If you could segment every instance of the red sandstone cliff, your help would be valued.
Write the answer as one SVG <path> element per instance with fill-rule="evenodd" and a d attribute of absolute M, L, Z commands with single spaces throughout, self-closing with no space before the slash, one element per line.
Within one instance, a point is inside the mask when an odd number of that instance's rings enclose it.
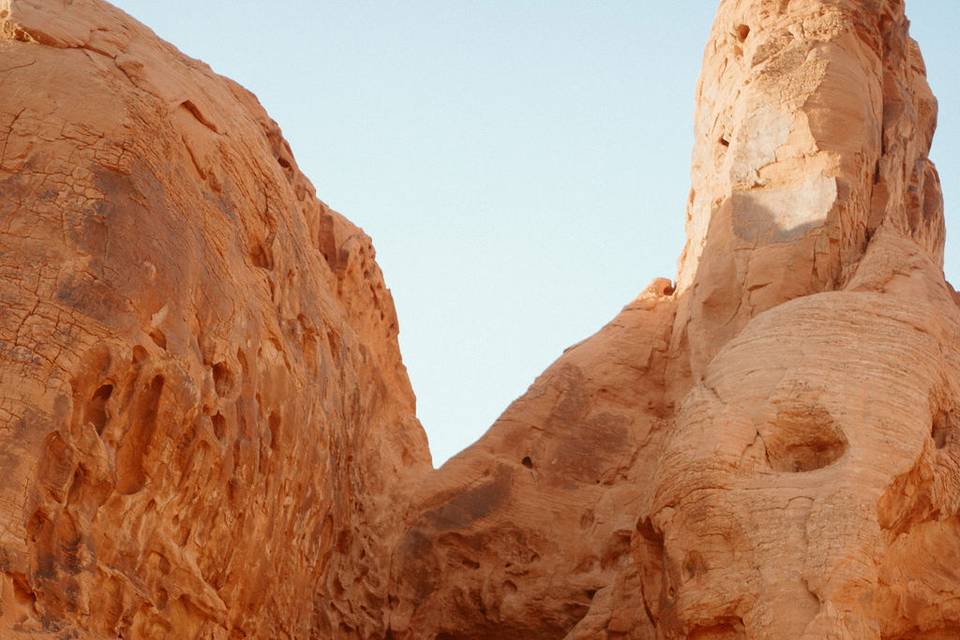
<path fill-rule="evenodd" d="M 937 173 L 927 157 L 937 109 L 900 0 L 722 0 L 706 50 L 700 83 L 687 237 L 676 285 L 657 279 L 600 332 L 566 351 L 476 444 L 433 472 L 396 342 L 396 316 L 365 235 L 316 199 L 274 124 L 248 92 L 181 54 L 123 14 L 96 0 L 15 0 L 2 15 L 0 119 L 0 461 L 6 478 L 0 489 L 1 637 L 524 639 L 940 639 L 960 637 L 960 309 L 943 275 L 943 210 Z"/>
<path fill-rule="evenodd" d="M 249 92 L 185 56 L 121 12 L 100 1 L 18 0 L 0 14 L 0 228 L 0 531 L 1 637 L 49 633 L 51 637 L 132 638 L 341 637 L 349 629 L 364 636 L 381 635 L 387 585 L 376 569 L 389 553 L 382 533 L 400 479 L 429 469 L 429 455 L 396 343 L 397 321 L 367 236 L 316 198 L 275 125 Z"/>
<path fill-rule="evenodd" d="M 944 226 L 938 177 L 927 156 L 937 113 L 900 1 L 833 0 L 722 1 L 707 47 L 700 81 L 687 235 L 676 288 L 658 280 L 604 329 L 567 352 L 511 407 L 479 442 L 419 484 L 408 530 L 395 552 L 393 580 L 401 597 L 390 623 L 408 638 L 694 638 L 960 638 L 960 564 L 960 353 L 960 313 L 942 273 Z"/>

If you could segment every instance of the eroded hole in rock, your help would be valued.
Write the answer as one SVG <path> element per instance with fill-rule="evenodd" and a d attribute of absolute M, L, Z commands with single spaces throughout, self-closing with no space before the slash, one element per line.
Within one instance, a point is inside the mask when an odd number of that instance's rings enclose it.
<path fill-rule="evenodd" d="M 232 373 L 226 363 L 221 361 L 213 365 L 212 372 L 215 390 L 218 396 L 225 397 L 231 391 L 234 382 Z"/>
<path fill-rule="evenodd" d="M 721 146 L 725 147 L 729 147 L 729 140 L 725 137 L 721 136 L 718 140 L 718 142 Z"/>
<path fill-rule="evenodd" d="M 47 527 L 49 523 L 49 519 L 46 513 L 42 508 L 38 508 L 32 515 L 26 525 L 26 530 L 28 537 L 31 542 L 36 542 Z"/>
<path fill-rule="evenodd" d="M 183 101 L 180 106 L 187 110 L 197 121 L 215 133 L 219 133 L 218 127 L 203 114 L 198 106 L 192 101 L 188 99 Z"/>
<path fill-rule="evenodd" d="M 648 516 L 638 520 L 635 527 L 637 532 L 646 540 L 658 546 L 662 546 L 663 542 L 663 537 L 661 533 L 656 530 L 650 517 Z"/>
<path fill-rule="evenodd" d="M 524 456 L 521 461 L 522 465 L 527 468 L 532 469 L 533 467 L 533 463 L 530 457 L 528 456 Z"/>
<path fill-rule="evenodd" d="M 211 420 L 215 435 L 221 442 L 224 439 L 227 428 L 226 418 L 219 412 L 211 416 Z"/>
<path fill-rule="evenodd" d="M 149 336 L 153 341 L 156 345 L 162 349 L 166 350 L 167 345 L 167 341 L 164 332 L 159 329 L 155 328 L 149 332 Z"/>
<path fill-rule="evenodd" d="M 145 361 L 148 357 L 148 353 L 145 348 L 139 345 L 135 345 L 132 350 L 132 363 L 135 365 L 139 364 Z"/>
<path fill-rule="evenodd" d="M 130 494 L 138 492 L 146 484 L 145 459 L 155 431 L 160 400 L 165 381 L 163 376 L 157 375 L 151 381 L 147 388 L 142 391 L 137 399 L 134 412 L 131 416 L 131 423 L 118 448 L 116 462 L 117 491 L 122 494 Z"/>
<path fill-rule="evenodd" d="M 102 435 L 105 426 L 108 419 L 106 408 L 106 404 L 113 392 L 114 388 L 112 384 L 107 383 L 100 386 L 94 393 L 88 402 L 85 408 L 85 420 L 93 425 L 98 435 Z"/>
<path fill-rule="evenodd" d="M 777 469 L 783 471 L 804 472 L 816 470 L 830 465 L 842 456 L 847 447 L 846 442 L 829 440 L 822 440 L 814 442 L 809 442 L 799 445 L 794 445 L 787 449 L 785 459 L 789 464 Z"/>
<path fill-rule="evenodd" d="M 742 43 L 746 40 L 749 35 L 750 31 L 750 27 L 745 24 L 741 24 L 736 26 L 734 31 L 736 36 L 738 40 Z"/>
<path fill-rule="evenodd" d="M 720 619 L 716 624 L 708 625 L 701 625 L 692 630 L 688 637 L 688 640 L 738 640 L 746 637 L 743 623 L 738 619 Z"/>
<path fill-rule="evenodd" d="M 11 575 L 13 586 L 13 593 L 15 601 L 22 605 L 26 605 L 31 606 L 36 600 L 36 594 L 31 587 L 28 578 L 23 573 L 12 573 Z"/>
<path fill-rule="evenodd" d="M 186 523 L 182 523 L 177 532 L 175 540 L 178 546 L 182 548 L 186 546 L 190 538 L 191 532 L 191 527 Z"/>
<path fill-rule="evenodd" d="M 948 441 L 952 427 L 949 412 L 940 412 L 933 417 L 931 432 L 931 436 L 937 449 L 941 449 L 945 447 Z"/>
<path fill-rule="evenodd" d="M 274 261 L 272 249 L 263 243 L 255 243 L 250 251 L 250 256 L 253 263 L 257 267 L 269 270 L 272 270 L 274 266 Z"/>
<path fill-rule="evenodd" d="M 808 472 L 831 465 L 843 456 L 849 446 L 847 438 L 828 412 L 823 407 L 802 405 L 789 407 L 780 410 L 774 422 L 761 430 L 769 463 L 775 471 L 788 472 Z"/>

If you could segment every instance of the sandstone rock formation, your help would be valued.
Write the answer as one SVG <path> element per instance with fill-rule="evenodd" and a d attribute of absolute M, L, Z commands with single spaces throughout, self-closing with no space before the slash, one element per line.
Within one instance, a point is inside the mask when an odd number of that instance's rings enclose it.
<path fill-rule="evenodd" d="M 602 331 L 567 352 L 510 408 L 480 441 L 420 483 L 393 564 L 399 604 L 391 613 L 391 627 L 410 638 L 764 638 L 960 638 L 958 504 L 960 496 L 960 310 L 943 274 L 944 215 L 937 174 L 927 157 L 937 112 L 901 3 L 893 0 L 724 0 L 712 29 L 697 94 L 696 141 L 684 248 L 676 288 L 657 280 Z"/>
<path fill-rule="evenodd" d="M 401 478 L 430 469 L 425 439 L 415 417 L 414 400 L 398 351 L 396 314 L 365 234 L 317 200 L 276 127 L 249 92 L 183 55 L 118 10 L 100 1 L 18 0 L 0 11 L 0 421 L 0 570 L 2 593 L 0 637 L 167 638 L 300 638 L 380 635 L 387 585 L 379 568 L 389 553 L 383 533 Z"/>
<path fill-rule="evenodd" d="M 960 300 L 943 278 L 943 209 L 937 173 L 927 157 L 937 109 L 900 0 L 721 0 L 700 79 L 687 236 L 676 284 L 659 278 L 595 335 L 567 350 L 477 443 L 434 472 L 396 343 L 397 318 L 365 234 L 318 201 L 280 134 L 249 92 L 188 58 L 101 0 L 10 0 L 0 6 L 0 438 L 0 638 L 380 638 L 428 640 L 534 639 L 943 639 L 960 637 Z"/>

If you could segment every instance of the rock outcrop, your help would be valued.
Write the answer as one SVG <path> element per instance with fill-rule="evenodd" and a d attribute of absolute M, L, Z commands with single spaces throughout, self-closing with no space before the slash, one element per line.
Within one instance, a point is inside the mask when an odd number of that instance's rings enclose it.
<path fill-rule="evenodd" d="M 960 299 L 943 277 L 943 208 L 937 172 L 928 158 L 937 108 L 900 0 L 721 0 L 700 79 L 687 235 L 676 283 L 658 278 L 600 332 L 567 350 L 477 443 L 433 471 L 396 341 L 397 317 L 365 234 L 317 200 L 280 133 L 250 93 L 179 52 L 101 0 L 10 0 L 0 11 L 0 421 L 0 632 L 3 638 L 390 638 L 394 640 L 939 639 L 960 636 Z"/>
<path fill-rule="evenodd" d="M 401 605 L 392 611 L 392 626 L 409 638 L 637 638 L 943 638 L 960 636 L 958 504 L 960 493 L 960 310 L 943 276 L 943 209 L 937 173 L 927 157 L 937 113 L 901 2 L 857 0 L 724 0 L 712 29 L 697 94 L 696 136 L 685 246 L 675 287 L 658 279 L 602 331 L 563 354 L 480 440 L 419 485 L 392 567 Z"/>
<path fill-rule="evenodd" d="M 429 456 L 397 345 L 397 320 L 369 240 L 359 229 L 318 201 L 277 128 L 249 92 L 183 55 L 123 13 L 100 1 L 17 0 L 0 11 L 0 466 L 1 637 L 194 638 L 374 637 L 381 633 L 387 583 L 381 579 L 393 495 L 404 477 L 430 469 Z"/>

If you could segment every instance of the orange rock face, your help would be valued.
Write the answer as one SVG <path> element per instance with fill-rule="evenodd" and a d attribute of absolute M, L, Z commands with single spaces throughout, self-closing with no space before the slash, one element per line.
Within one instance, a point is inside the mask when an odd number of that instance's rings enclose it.
<path fill-rule="evenodd" d="M 434 472 L 396 343 L 397 319 L 367 236 L 317 200 L 276 127 L 249 92 L 176 51 L 132 19 L 99 0 L 10 0 L 0 4 L 0 463 L 0 638 L 391 638 L 395 640 L 940 639 L 960 637 L 960 299 L 943 277 L 943 209 L 937 173 L 927 157 L 937 109 L 899 0 L 722 0 L 707 47 L 699 88 L 687 237 L 676 284 L 658 278 L 600 332 L 567 350 L 474 445 Z"/>
<path fill-rule="evenodd" d="M 3 591 L 0 637 L 181 638 L 273 638 L 340 637 L 340 625 L 368 638 L 380 633 L 388 586 L 377 568 L 389 554 L 383 533 L 400 479 L 429 470 L 429 455 L 396 343 L 397 317 L 365 234 L 317 200 L 274 123 L 249 92 L 183 55 L 122 13 L 101 2 L 21 1 L 4 9 L 0 45 L 3 87 L 0 97 L 0 453 L 0 582 Z"/>
<path fill-rule="evenodd" d="M 481 440 L 417 486 L 407 532 L 395 549 L 392 580 L 400 599 L 389 620 L 400 638 L 852 639 L 960 637 L 959 507 L 960 498 L 960 309 L 943 276 L 943 209 L 937 174 L 927 155 L 937 113 L 901 2 L 853 0 L 722 1 L 706 50 L 700 83 L 687 235 L 676 287 L 659 280 L 600 332 L 565 353 L 499 420 Z"/>

